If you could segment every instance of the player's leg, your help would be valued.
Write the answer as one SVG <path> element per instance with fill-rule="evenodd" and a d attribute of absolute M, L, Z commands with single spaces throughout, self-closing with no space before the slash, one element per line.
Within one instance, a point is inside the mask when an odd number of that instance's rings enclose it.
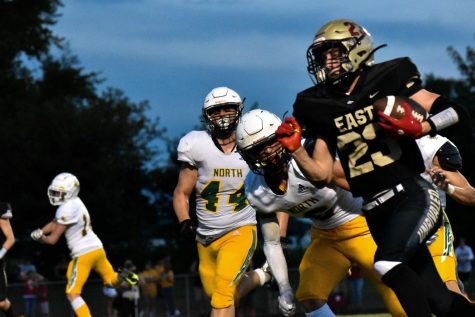
<path fill-rule="evenodd" d="M 271 280 L 271 275 L 269 266 L 267 260 L 262 267 L 246 272 L 241 279 L 236 289 L 235 302 L 249 293 L 256 288 L 265 284 Z"/>
<path fill-rule="evenodd" d="M 301 261 L 299 268 L 300 277 L 299 284 L 296 294 L 297 300 L 303 304 L 306 316 L 315 317 L 326 317 L 335 316 L 327 304 L 328 297 L 339 282 L 343 279 L 351 265 L 351 261 L 338 249 L 339 236 L 337 232 L 345 232 L 340 228 L 333 230 L 319 230 L 312 228 L 311 235 L 312 239 Z"/>
<path fill-rule="evenodd" d="M 437 270 L 440 276 L 449 290 L 464 295 L 462 291 L 460 290 L 457 279 L 456 264 L 456 259 L 454 253 L 454 247 L 453 243 L 454 239 L 453 232 L 448 218 L 444 211 L 443 216 L 443 223 L 427 243 Z"/>
<path fill-rule="evenodd" d="M 257 232 L 255 226 L 243 226 L 228 233 L 215 242 L 220 242 L 218 246 L 219 250 L 217 261 L 216 274 L 214 278 L 216 287 L 212 295 L 211 303 L 212 307 L 212 316 L 234 316 L 235 312 L 235 306 L 234 297 L 236 292 L 236 288 L 240 280 L 244 274 L 250 262 L 257 245 Z"/>
<path fill-rule="evenodd" d="M 8 317 L 13 317 L 13 312 L 12 305 L 8 298 L 7 297 L 7 279 L 5 271 L 5 262 L 2 258 L 2 260 L 0 260 L 0 310 Z"/>
<path fill-rule="evenodd" d="M 72 259 L 68 266 L 67 272 L 67 276 L 66 295 L 77 317 L 90 317 L 91 315 L 90 311 L 86 303 L 81 296 L 82 289 L 87 279 L 95 261 L 95 256 L 97 255 L 93 251 Z"/>
<path fill-rule="evenodd" d="M 374 257 L 377 247 L 371 235 L 370 234 L 364 217 L 360 217 L 354 220 L 358 222 L 354 224 L 362 227 L 359 230 L 360 234 L 347 242 L 346 253 L 347 251 L 349 257 L 360 266 L 365 277 L 370 281 L 382 298 L 385 305 L 392 317 L 406 317 L 406 314 L 395 294 L 391 289 L 382 282 L 379 275 L 374 268 Z M 357 230 L 356 226 L 353 230 Z"/>

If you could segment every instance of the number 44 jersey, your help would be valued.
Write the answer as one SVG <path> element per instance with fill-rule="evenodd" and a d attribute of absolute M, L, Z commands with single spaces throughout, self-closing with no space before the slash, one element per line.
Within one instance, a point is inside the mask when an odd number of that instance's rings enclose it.
<path fill-rule="evenodd" d="M 249 205 L 244 192 L 244 180 L 250 168 L 235 149 L 229 153 L 223 153 L 216 145 L 208 132 L 204 131 L 191 131 L 182 138 L 178 146 L 178 160 L 189 164 L 198 169 L 198 178 L 195 186 L 196 200 L 196 211 L 198 219 L 198 239 L 202 236 L 210 238 L 211 241 L 236 228 L 246 225 L 256 225 L 255 210 Z"/>

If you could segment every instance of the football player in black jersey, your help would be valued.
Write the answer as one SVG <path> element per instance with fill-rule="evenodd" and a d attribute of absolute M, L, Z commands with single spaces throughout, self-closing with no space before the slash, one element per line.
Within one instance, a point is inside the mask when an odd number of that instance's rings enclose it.
<path fill-rule="evenodd" d="M 5 256 L 7 252 L 14 244 L 15 240 L 12 228 L 10 222 L 10 218 L 12 218 L 12 212 L 11 205 L 6 202 L 0 202 L 0 226 L 2 234 L 0 236 L 2 240 L 0 251 L 0 310 L 3 311 L 4 315 L 8 317 L 13 317 L 12 307 L 11 303 L 7 297 L 7 282 L 5 268 Z"/>
<path fill-rule="evenodd" d="M 462 296 L 449 291 L 439 277 L 425 243 L 438 227 L 442 218 L 439 195 L 430 183 L 421 178 L 420 173 L 424 172 L 424 164 L 415 139 L 425 134 L 433 134 L 468 117 L 463 108 L 443 97 L 422 88 L 419 72 L 409 58 L 400 58 L 377 64 L 373 60 L 373 53 L 381 47 L 373 48 L 371 35 L 361 26 L 350 20 L 336 20 L 328 23 L 319 30 L 307 52 L 309 73 L 316 79 L 316 85 L 299 93 L 294 104 L 294 118 L 287 118 L 276 133 L 281 144 L 289 151 L 309 180 L 317 185 L 331 182 L 334 159 L 337 152 L 354 196 L 362 196 L 365 202 L 364 211 L 371 232 L 378 246 L 375 256 L 375 268 L 382 277 L 383 282 L 393 289 L 409 317 L 431 317 L 431 312 L 438 316 L 475 316 L 475 308 Z M 431 116 L 421 123 L 415 119 L 409 108 L 405 106 L 405 115 L 397 120 L 373 109 L 373 100 L 390 95 L 409 97 L 421 105 Z M 299 124 L 304 128 L 304 137 L 318 138 L 311 158 L 300 144 L 302 130 Z"/>

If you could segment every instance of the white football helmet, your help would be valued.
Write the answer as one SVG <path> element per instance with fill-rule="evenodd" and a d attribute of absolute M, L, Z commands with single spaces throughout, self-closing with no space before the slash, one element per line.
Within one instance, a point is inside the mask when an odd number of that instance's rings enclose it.
<path fill-rule="evenodd" d="M 256 109 L 250 111 L 243 115 L 236 129 L 236 135 L 237 149 L 249 166 L 255 172 L 259 172 L 259 169 L 269 167 L 276 168 L 281 167 L 290 160 L 290 156 L 279 144 L 275 137 L 275 132 L 282 122 L 276 115 L 268 111 L 260 109 Z M 267 147 L 269 150 L 264 151 Z"/>
<path fill-rule="evenodd" d="M 372 37 L 370 33 L 362 26 L 348 19 L 331 20 L 317 31 L 312 44 L 307 50 L 308 72 L 315 77 L 317 83 L 338 83 L 354 74 L 359 70 L 374 63 L 373 53 L 384 45 L 374 49 Z M 333 63 L 338 63 L 340 68 L 338 72 L 332 72 L 326 65 L 328 61 L 326 55 L 331 49 L 339 49 L 339 54 L 332 54 Z"/>
<path fill-rule="evenodd" d="M 206 97 L 202 109 L 202 115 L 209 131 L 219 137 L 227 137 L 236 129 L 237 123 L 242 112 L 243 106 L 243 102 L 238 94 L 232 89 L 225 87 L 217 87 L 210 91 Z M 229 107 L 231 106 L 236 108 L 236 115 L 223 115 L 211 117 L 211 113 L 218 108 L 223 107 Z"/>
<path fill-rule="evenodd" d="M 69 173 L 61 173 L 54 178 L 48 188 L 48 192 L 47 192 L 50 203 L 55 206 L 64 204 L 64 203 L 73 198 L 77 197 L 80 189 L 80 185 L 78 179 L 73 174 Z"/>

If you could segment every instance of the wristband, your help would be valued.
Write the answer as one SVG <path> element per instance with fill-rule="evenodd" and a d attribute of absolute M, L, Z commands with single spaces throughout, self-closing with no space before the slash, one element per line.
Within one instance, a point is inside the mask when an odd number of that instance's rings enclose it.
<path fill-rule="evenodd" d="M 431 135 L 435 134 L 439 131 L 452 125 L 458 122 L 459 118 L 458 114 L 454 108 L 450 107 L 428 118 L 427 120 L 431 126 Z M 432 131 L 434 129 L 435 127 L 435 131 Z"/>
<path fill-rule="evenodd" d="M 5 255 L 7 253 L 7 249 L 3 247 L 0 249 L 0 259 L 2 259 Z"/>
<path fill-rule="evenodd" d="M 454 193 L 455 191 L 455 186 L 451 185 L 453 184 L 449 184 L 448 183 L 446 192 L 450 195 Z"/>

